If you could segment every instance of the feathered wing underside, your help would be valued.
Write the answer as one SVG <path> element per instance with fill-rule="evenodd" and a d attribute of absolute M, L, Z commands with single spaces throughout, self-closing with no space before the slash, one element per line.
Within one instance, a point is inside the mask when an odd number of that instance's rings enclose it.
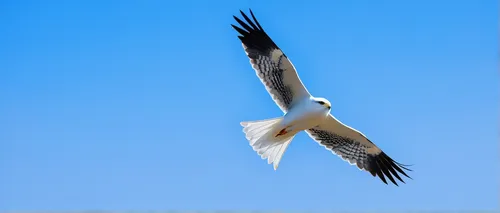
<path fill-rule="evenodd" d="M 233 15 L 234 19 L 238 22 L 241 27 L 230 25 L 240 34 L 238 37 L 241 41 L 245 51 L 250 60 L 251 65 L 273 99 L 283 112 L 287 112 L 290 106 L 294 101 L 306 97 L 310 97 L 309 93 L 302 83 L 292 63 L 276 44 L 272 40 L 263 29 L 250 10 L 253 21 L 244 13 L 240 11 L 246 23 Z"/>
<path fill-rule="evenodd" d="M 327 121 L 319 126 L 306 130 L 307 133 L 317 142 L 352 165 L 356 165 L 359 169 L 367 171 L 374 176 L 378 176 L 383 182 L 387 184 L 386 178 L 396 185 L 398 185 L 394 177 L 405 184 L 400 175 L 401 174 L 411 179 L 403 170 L 412 171 L 406 166 L 395 161 L 386 154 L 373 143 L 369 140 L 361 133 L 343 124 L 332 116 L 330 116 Z"/>

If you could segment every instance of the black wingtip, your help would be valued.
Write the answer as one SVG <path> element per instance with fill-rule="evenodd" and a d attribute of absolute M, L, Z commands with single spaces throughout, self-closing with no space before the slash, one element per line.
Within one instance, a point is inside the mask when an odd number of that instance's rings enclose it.
<path fill-rule="evenodd" d="M 407 174 L 406 174 L 404 170 L 411 171 L 413 170 L 407 169 L 408 165 L 401 164 L 395 161 L 383 152 L 382 152 L 377 155 L 372 155 L 369 159 L 369 167 L 368 171 L 374 176 L 376 176 L 383 182 L 388 185 L 387 179 L 389 179 L 391 183 L 399 187 L 398 183 L 397 183 L 396 179 L 403 183 L 406 182 L 401 178 L 400 173 L 410 179 L 413 179 Z"/>
<path fill-rule="evenodd" d="M 242 16 L 246 16 L 246 14 L 240 9 L 239 11 Z M 249 11 L 252 16 L 253 16 L 253 12 L 252 12 L 251 8 L 248 8 Z"/>
<path fill-rule="evenodd" d="M 267 34 L 263 29 L 259 22 L 255 17 L 253 11 L 249 8 L 251 18 L 241 10 L 240 11 L 242 18 L 239 18 L 233 15 L 233 19 L 234 18 L 238 24 L 238 26 L 234 25 L 230 25 L 241 35 L 238 36 L 240 40 L 248 49 L 252 49 L 254 51 L 259 52 L 263 54 L 267 54 L 273 49 L 279 49 L 278 47 Z"/>

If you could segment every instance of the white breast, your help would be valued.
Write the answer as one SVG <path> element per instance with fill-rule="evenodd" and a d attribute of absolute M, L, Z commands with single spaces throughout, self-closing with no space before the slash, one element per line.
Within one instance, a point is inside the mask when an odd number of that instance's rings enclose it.
<path fill-rule="evenodd" d="M 315 102 L 310 99 L 306 99 L 298 103 L 291 108 L 284 117 L 283 124 L 285 126 L 293 126 L 294 131 L 300 131 L 308 129 L 320 124 L 329 114 L 329 110 L 323 106 Z"/>

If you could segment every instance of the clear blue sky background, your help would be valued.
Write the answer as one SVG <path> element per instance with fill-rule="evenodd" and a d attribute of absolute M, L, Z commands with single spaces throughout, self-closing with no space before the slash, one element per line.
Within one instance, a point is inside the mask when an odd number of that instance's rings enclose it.
<path fill-rule="evenodd" d="M 0 210 L 71 210 L 260 209 L 305 210 L 498 209 L 499 191 L 498 101 L 499 97 L 497 41 L 497 0 L 352 1 L 186 1 L 21 1 L 1 1 L 0 10 Z M 313 95 L 325 97 L 333 103 L 332 113 L 343 122 L 363 132 L 398 162 L 414 165 L 411 180 L 399 187 L 387 185 L 343 161 L 318 145 L 304 133 L 295 138 L 276 172 L 253 151 L 244 137 L 239 122 L 281 116 L 281 112 L 271 99 L 253 71 L 230 24 L 235 23 L 232 16 L 251 7 L 267 32 L 293 61 L 303 81 Z"/>

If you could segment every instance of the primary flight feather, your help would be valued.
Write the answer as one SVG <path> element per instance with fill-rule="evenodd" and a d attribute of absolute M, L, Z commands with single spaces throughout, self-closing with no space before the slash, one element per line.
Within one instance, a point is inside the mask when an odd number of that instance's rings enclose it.
<path fill-rule="evenodd" d="M 387 185 L 387 177 L 393 184 L 398 185 L 395 178 L 404 183 L 400 175 L 410 178 L 403 170 L 412 171 L 405 166 L 392 159 L 360 132 L 342 123 L 330 114 L 331 106 L 330 102 L 324 98 L 313 97 L 303 85 L 292 63 L 279 47 L 269 37 L 250 10 L 251 19 L 244 13 L 240 11 L 246 23 L 237 17 L 233 16 L 240 26 L 231 25 L 239 34 L 239 38 L 255 72 L 273 99 L 283 112 L 284 116 L 263 120 L 241 122 L 245 135 L 253 149 L 260 155 L 262 159 L 267 159 L 269 164 L 273 163 L 273 168 L 277 169 L 283 155 L 291 141 L 298 132 L 305 131 L 317 142 L 351 164 L 356 165 L 359 169 L 367 171 L 374 176 L 378 176 Z"/>

